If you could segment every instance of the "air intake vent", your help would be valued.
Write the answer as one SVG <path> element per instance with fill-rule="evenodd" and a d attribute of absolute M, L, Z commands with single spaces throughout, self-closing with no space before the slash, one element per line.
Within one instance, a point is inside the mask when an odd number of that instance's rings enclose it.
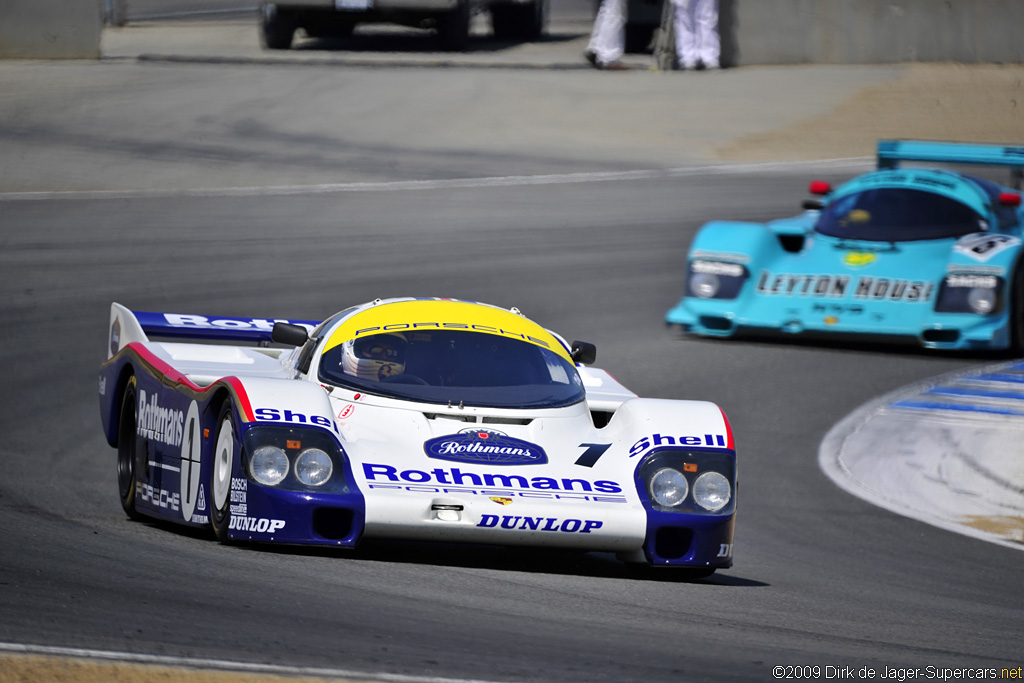
<path fill-rule="evenodd" d="M 959 330 L 953 329 L 929 329 L 922 332 L 922 337 L 925 342 L 940 343 L 954 343 L 958 340 L 960 335 Z"/>
<path fill-rule="evenodd" d="M 530 418 L 495 417 L 484 416 L 481 421 L 486 424 L 526 425 L 529 425 L 533 420 Z"/>
<path fill-rule="evenodd" d="M 531 418 L 525 418 L 494 416 L 464 415 L 444 413 L 423 413 L 428 420 L 447 420 L 461 422 L 480 424 L 519 425 L 528 425 L 534 420 Z"/>

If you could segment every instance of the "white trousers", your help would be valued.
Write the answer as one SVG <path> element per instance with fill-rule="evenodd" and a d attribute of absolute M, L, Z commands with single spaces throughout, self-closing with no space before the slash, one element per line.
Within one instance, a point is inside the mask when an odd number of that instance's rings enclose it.
<path fill-rule="evenodd" d="M 598 62 L 603 65 L 618 61 L 622 58 L 624 51 L 627 0 L 602 0 L 594 25 L 588 47 L 588 51 L 593 52 L 596 56 Z"/>
<path fill-rule="evenodd" d="M 709 68 L 719 68 L 720 42 L 718 32 L 718 0 L 671 0 L 675 6 L 675 34 L 677 55 L 680 67 L 688 69 L 695 67 L 699 61 Z"/>

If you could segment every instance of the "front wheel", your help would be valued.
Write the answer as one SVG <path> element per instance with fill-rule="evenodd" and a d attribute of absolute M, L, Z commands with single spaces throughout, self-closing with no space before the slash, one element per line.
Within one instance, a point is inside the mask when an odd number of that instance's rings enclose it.
<path fill-rule="evenodd" d="M 236 443 L 234 431 L 233 413 L 230 402 L 226 402 L 220 413 L 213 457 L 210 468 L 210 484 L 209 489 L 211 493 L 210 512 L 210 523 L 216 537 L 220 542 L 226 543 L 230 540 L 228 536 L 230 517 L 230 498 Z"/>
<path fill-rule="evenodd" d="M 136 508 L 137 468 L 139 445 L 145 442 L 137 436 L 136 419 L 136 379 L 133 375 L 129 380 L 122 399 L 119 422 L 118 439 L 117 469 L 119 496 L 123 510 L 130 519 L 137 520 L 141 517 Z"/>

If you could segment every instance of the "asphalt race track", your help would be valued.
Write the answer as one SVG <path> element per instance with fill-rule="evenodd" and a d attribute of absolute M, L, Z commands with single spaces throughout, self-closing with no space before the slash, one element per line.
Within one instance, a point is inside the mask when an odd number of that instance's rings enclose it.
<path fill-rule="evenodd" d="M 10 201 L 3 204 L 3 361 L 8 388 L 2 398 L 3 476 L 0 480 L 0 640 L 12 642 L 484 680 L 769 680 L 774 665 L 904 667 L 1020 665 L 1020 553 L 930 527 L 872 507 L 836 488 L 817 468 L 817 445 L 830 427 L 858 405 L 895 387 L 978 362 L 916 352 L 686 339 L 662 326 L 661 317 L 679 291 L 679 259 L 698 222 L 722 213 L 724 178 L 707 176 L 564 184 L 269 196 Z M 212 538 L 126 520 L 117 503 L 113 451 L 103 441 L 97 421 L 96 368 L 102 358 L 110 300 L 149 310 L 317 318 L 352 302 L 407 293 L 461 297 L 517 306 L 535 319 L 599 347 L 599 363 L 643 396 L 713 399 L 732 420 L 741 466 L 735 567 L 700 583 L 677 582 L 668 574 L 630 576 L 612 558 L 425 546 L 377 545 L 352 553 L 219 546 Z M 787 188 L 803 186 L 803 176 L 741 174 L 750 204 L 773 216 L 790 209 Z"/>
<path fill-rule="evenodd" d="M 77 91 L 74 124 L 58 120 L 63 97 L 54 89 L 32 105 L 0 106 L 8 122 L 1 129 L 0 179 L 20 193 L 0 194 L 0 354 L 5 388 L 0 402 L 0 642 L 358 672 L 358 681 L 398 675 L 416 680 L 551 681 L 769 681 L 779 665 L 784 678 L 854 678 L 866 666 L 879 678 L 952 678 L 952 669 L 1016 669 L 1024 664 L 1021 553 L 883 511 L 839 489 L 818 468 L 818 448 L 830 428 L 859 406 L 899 387 L 992 360 L 894 348 L 685 338 L 661 322 L 681 291 L 683 254 L 699 224 L 712 218 L 767 219 L 797 211 L 810 177 L 838 181 L 864 168 L 841 165 L 740 167 L 670 172 L 657 164 L 609 163 L 610 151 L 579 130 L 563 148 L 502 139 L 489 147 L 481 125 L 479 153 L 469 155 L 404 127 L 387 144 L 327 150 L 330 136 L 271 135 L 287 109 L 246 110 L 229 147 L 215 126 L 237 108 L 210 104 L 231 90 L 267 103 L 293 70 L 216 83 L 212 67 L 180 72 L 161 65 L 139 77 L 126 66 L 87 69 L 102 97 L 113 98 L 124 119 Z M 734 568 L 690 583 L 669 572 L 631 573 L 610 556 L 393 543 L 365 545 L 355 552 L 220 545 L 209 535 L 127 520 L 118 503 L 114 455 L 98 425 L 97 381 L 111 300 L 145 311 L 317 319 L 355 302 L 403 295 L 458 297 L 511 306 L 568 337 L 597 344 L 598 364 L 643 397 L 712 399 L 729 415 L 737 443 L 740 485 Z M 438 98 L 457 89 L 455 78 L 424 69 L 413 77 L 380 70 L 372 78 L 440 86 Z M 391 120 L 368 104 L 365 125 L 381 141 Z M 44 186 L 71 167 L 96 169 L 67 186 Z M 155 176 L 152 191 L 73 194 L 62 190 L 143 188 Z M 326 81 L 312 66 L 288 93 Z M 557 75 L 536 77 L 551 95 L 565 90 Z M 137 110 L 153 116 L 153 127 L 126 125 Z M 82 74 L 53 69 L 46 73 L 72 86 Z M 38 66 L 0 69 L 6 83 Z M 349 185 L 302 189 L 319 176 Z M 105 123 L 105 137 L 85 131 L 91 120 Z M 505 84 L 537 85 L 532 79 L 504 75 Z M 228 167 L 245 170 L 238 178 L 213 175 Z M 131 96 L 117 89 L 124 78 L 134 78 Z M 201 83 L 190 102 L 180 98 L 192 83 Z M 371 76 L 345 75 L 353 89 Z M 449 181 L 502 175 L 502 181 Z M 646 168 L 652 172 L 600 174 Z"/>

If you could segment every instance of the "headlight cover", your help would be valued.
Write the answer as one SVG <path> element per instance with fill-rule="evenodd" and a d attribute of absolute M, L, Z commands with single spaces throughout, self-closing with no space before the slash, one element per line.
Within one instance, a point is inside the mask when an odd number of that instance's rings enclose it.
<path fill-rule="evenodd" d="M 296 475 L 300 481 L 308 486 L 320 486 L 329 479 L 333 471 L 333 464 L 329 456 L 324 451 L 317 448 L 307 448 L 300 453 L 295 464 Z"/>
<path fill-rule="evenodd" d="M 698 505 L 711 512 L 716 512 L 729 503 L 732 495 L 732 488 L 729 481 L 721 473 L 714 471 L 708 471 L 699 475 L 693 485 L 693 496 Z"/>
<path fill-rule="evenodd" d="M 741 289 L 749 274 L 745 266 L 737 263 L 699 259 L 695 259 L 688 264 L 686 284 L 688 296 L 706 299 L 735 299 L 739 294 Z"/>
<path fill-rule="evenodd" d="M 1005 280 L 998 276 L 990 274 L 968 273 L 949 273 L 941 285 L 935 308 L 938 313 L 971 313 L 981 315 L 999 313 L 1003 308 Z"/>
<path fill-rule="evenodd" d="M 344 452 L 331 434 L 325 430 L 268 425 L 256 425 L 246 430 L 243 436 L 243 462 L 246 472 L 253 481 L 264 486 L 293 491 L 344 493 L 350 492 L 343 470 Z"/>
<path fill-rule="evenodd" d="M 656 511 L 705 515 L 727 515 L 735 512 L 735 495 L 736 465 L 734 451 L 723 449 L 692 449 L 675 447 L 657 449 L 647 454 L 637 468 L 635 475 L 636 485 L 650 505 Z"/>
<path fill-rule="evenodd" d="M 252 476 L 258 483 L 269 486 L 275 486 L 281 483 L 286 477 L 291 467 L 287 456 L 283 450 L 275 446 L 261 446 L 255 450 L 250 460 L 250 472 Z"/>
<path fill-rule="evenodd" d="M 687 497 L 689 490 L 689 485 L 685 476 L 680 472 L 670 467 L 666 467 L 659 470 L 650 478 L 650 493 L 653 500 L 660 505 L 674 507 L 682 503 Z"/>

